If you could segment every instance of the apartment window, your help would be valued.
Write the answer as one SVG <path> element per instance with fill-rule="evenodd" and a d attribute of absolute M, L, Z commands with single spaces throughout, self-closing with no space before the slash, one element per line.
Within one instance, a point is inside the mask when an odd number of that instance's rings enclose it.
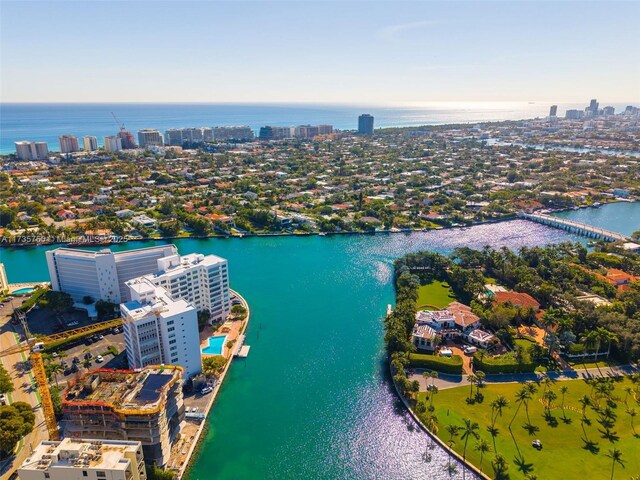
<path fill-rule="evenodd" d="M 168 320 L 167 325 L 173 325 L 174 323 L 174 321 L 172 320 L 170 321 L 169 322 Z"/>
<path fill-rule="evenodd" d="M 171 332 L 175 330 L 175 327 L 169 327 L 168 330 L 168 332 Z"/>
<path fill-rule="evenodd" d="M 50 474 L 48 472 L 44 472 L 44 478 L 50 478 Z"/>
<path fill-rule="evenodd" d="M 97 471 L 96 474 L 98 478 L 106 478 L 106 472 L 104 471 Z"/>
<path fill-rule="evenodd" d="M 171 344 L 175 344 L 176 342 L 175 338 L 174 340 L 169 341 L 170 346 Z"/>
<path fill-rule="evenodd" d="M 85 470 L 83 470 L 82 473 L 83 477 L 87 477 L 88 476 L 88 472 Z"/>

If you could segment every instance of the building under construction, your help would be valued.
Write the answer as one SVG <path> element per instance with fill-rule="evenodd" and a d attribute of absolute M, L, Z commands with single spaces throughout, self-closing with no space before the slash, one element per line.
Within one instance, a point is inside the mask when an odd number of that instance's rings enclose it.
<path fill-rule="evenodd" d="M 169 459 L 172 444 L 180 430 L 180 425 L 184 418 L 184 410 L 181 386 L 182 368 L 178 366 L 152 366 L 137 370 L 121 370 L 101 369 L 89 372 L 70 384 L 63 394 L 62 407 L 65 423 L 65 437 L 137 441 L 141 442 L 146 463 L 164 466 Z"/>

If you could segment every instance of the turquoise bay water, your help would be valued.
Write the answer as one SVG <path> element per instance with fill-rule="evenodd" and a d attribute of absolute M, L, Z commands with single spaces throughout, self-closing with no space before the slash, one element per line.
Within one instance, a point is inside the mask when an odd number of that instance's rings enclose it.
<path fill-rule="evenodd" d="M 585 208 L 554 213 L 554 216 L 588 224 L 601 228 L 610 230 L 627 235 L 631 235 L 635 231 L 640 229 L 640 219 L 638 216 L 640 202 L 621 202 L 607 204 L 597 208 Z"/>
<path fill-rule="evenodd" d="M 516 247 L 579 239 L 536 223 L 517 221 L 467 228 L 405 234 L 319 237 L 274 237 L 210 240 L 176 240 L 180 253 L 214 253 L 229 259 L 231 283 L 250 303 L 252 314 L 245 344 L 252 346 L 248 359 L 234 361 L 208 420 L 209 428 L 188 480 L 222 479 L 237 480 L 270 479 L 462 479 L 461 471 L 451 476 L 445 471 L 446 453 L 436 448 L 430 451 L 432 460 L 426 463 L 424 455 L 430 442 L 427 436 L 418 430 L 399 403 L 389 383 L 383 345 L 383 317 L 388 303 L 393 303 L 392 260 L 408 252 L 429 249 L 447 253 L 457 246 L 481 247 L 485 245 Z M 43 247 L 17 250 L 0 249 L 0 261 L 5 263 L 10 282 L 48 280 Z M 640 224 L 640 203 L 625 216 L 631 223 Z M 138 248 L 149 244 L 141 242 L 112 247 L 116 249 Z M 614 222 L 607 227 L 616 230 Z"/>
<path fill-rule="evenodd" d="M 208 342 L 208 346 L 200 350 L 203 354 L 214 355 L 221 355 L 226 339 L 226 335 L 222 335 L 216 336 L 209 337 Z"/>

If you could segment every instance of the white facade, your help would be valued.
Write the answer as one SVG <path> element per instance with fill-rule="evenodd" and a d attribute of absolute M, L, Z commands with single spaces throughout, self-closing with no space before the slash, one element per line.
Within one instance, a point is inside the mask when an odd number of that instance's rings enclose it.
<path fill-rule="evenodd" d="M 130 300 L 129 290 L 124 282 L 157 271 L 157 260 L 164 257 L 178 254 L 175 245 L 162 246 L 119 252 L 112 252 L 108 249 L 104 249 L 97 252 L 79 249 L 60 248 L 45 252 L 53 291 L 65 291 L 78 303 L 82 302 L 84 296 L 90 296 L 95 300 L 102 300 L 114 303 L 119 303 Z"/>
<path fill-rule="evenodd" d="M 61 441 L 44 441 L 40 443 L 18 469 L 19 480 L 147 480 L 141 443 L 136 441 L 104 440 L 88 440 L 67 438 Z"/>
<path fill-rule="evenodd" d="M 6 275 L 6 271 L 3 263 L 0 263 L 0 293 L 1 293 L 8 290 L 8 280 Z"/>
<path fill-rule="evenodd" d="M 16 156 L 21 160 L 43 160 L 47 159 L 49 151 L 48 150 L 48 144 L 45 142 L 39 142 L 19 141 L 15 142 L 16 152 Z"/>
<path fill-rule="evenodd" d="M 70 153 L 74 152 L 79 151 L 79 145 L 77 137 L 70 135 L 63 135 L 59 137 L 60 149 L 61 153 Z"/>
<path fill-rule="evenodd" d="M 118 152 L 122 150 L 122 139 L 117 136 L 113 135 L 111 136 L 107 136 L 103 138 L 103 144 L 106 151 L 113 152 Z"/>
<path fill-rule="evenodd" d="M 183 366 L 186 379 L 201 372 L 201 360 L 197 313 L 193 305 L 183 299 L 173 300 L 165 289 L 155 285 L 147 276 L 126 282 L 130 292 L 131 301 L 121 304 L 120 308 L 124 324 L 124 333 L 128 360 L 130 368 L 140 368 L 150 365 L 170 364 Z"/>
<path fill-rule="evenodd" d="M 98 144 L 97 137 L 93 136 L 84 136 L 83 138 L 83 142 L 84 150 L 89 152 L 92 151 L 98 150 Z"/>
<path fill-rule="evenodd" d="M 144 129 L 139 131 L 138 132 L 138 141 L 141 148 L 144 148 L 154 146 L 163 146 L 163 139 L 162 135 L 158 130 L 150 129 Z"/>
<path fill-rule="evenodd" d="M 211 313 L 211 322 L 226 320 L 231 311 L 227 260 L 213 255 L 190 254 L 181 257 L 177 255 L 168 256 L 158 260 L 158 273 L 146 277 L 156 285 L 165 288 L 173 299 L 181 298 L 190 302 L 198 311 L 207 310 Z"/>

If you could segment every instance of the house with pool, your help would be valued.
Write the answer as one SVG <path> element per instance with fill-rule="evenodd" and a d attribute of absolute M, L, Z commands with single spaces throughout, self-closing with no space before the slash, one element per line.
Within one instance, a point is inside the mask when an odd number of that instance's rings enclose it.
<path fill-rule="evenodd" d="M 488 348 L 499 341 L 493 334 L 480 329 L 480 318 L 474 314 L 470 307 L 459 302 L 452 302 L 443 310 L 421 310 L 416 313 L 416 321 L 412 334 L 412 341 L 418 350 L 433 351 L 437 348 L 437 337 L 459 341 L 463 341 L 482 348 Z"/>

